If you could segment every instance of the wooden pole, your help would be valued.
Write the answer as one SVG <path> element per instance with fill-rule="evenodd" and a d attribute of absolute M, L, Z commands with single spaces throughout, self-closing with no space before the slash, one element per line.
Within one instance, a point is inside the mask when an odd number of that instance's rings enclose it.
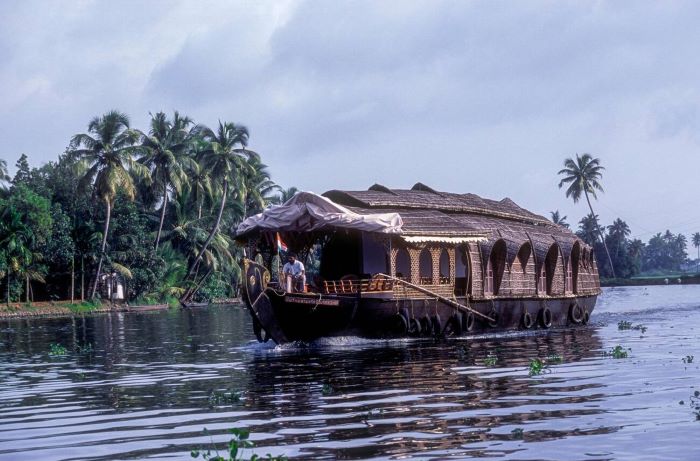
<path fill-rule="evenodd" d="M 425 288 L 420 286 L 386 274 L 380 273 L 376 275 L 382 276 L 403 284 L 411 288 L 434 297 L 438 299 L 444 303 L 461 311 L 470 312 L 492 323 L 496 320 L 475 310 L 468 306 L 459 303 L 455 301 L 440 295 Z"/>

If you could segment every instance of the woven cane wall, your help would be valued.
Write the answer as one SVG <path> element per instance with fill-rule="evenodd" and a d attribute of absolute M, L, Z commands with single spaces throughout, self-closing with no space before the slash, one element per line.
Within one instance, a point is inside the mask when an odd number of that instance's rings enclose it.
<path fill-rule="evenodd" d="M 472 265 L 471 272 L 472 296 L 475 298 L 483 298 L 483 269 L 478 244 L 469 244 L 468 249 L 470 256 L 470 260 Z"/>
<path fill-rule="evenodd" d="M 550 295 L 560 295 L 564 294 L 565 288 L 565 270 L 562 256 L 560 251 L 556 251 L 556 263 L 552 279 L 551 286 Z"/>

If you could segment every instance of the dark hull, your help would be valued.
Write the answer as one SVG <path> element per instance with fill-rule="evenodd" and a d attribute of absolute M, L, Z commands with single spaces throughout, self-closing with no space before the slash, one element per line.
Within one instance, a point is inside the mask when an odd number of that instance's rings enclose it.
<path fill-rule="evenodd" d="M 247 294 L 244 298 L 250 310 L 259 340 L 272 339 L 279 344 L 294 341 L 311 341 L 322 337 L 343 336 L 357 336 L 369 338 L 391 338 L 413 336 L 454 336 L 508 330 L 563 327 L 587 322 L 594 308 L 597 296 L 587 296 L 538 299 L 534 298 L 504 299 L 498 298 L 467 303 L 466 299 L 456 298 L 458 302 L 481 314 L 493 318 L 493 322 L 467 311 L 458 309 L 435 299 L 416 298 L 412 299 L 391 299 L 389 292 L 385 296 L 365 297 L 361 294 L 343 296 L 303 293 L 287 294 L 268 287 L 259 280 L 248 287 Z"/>
<path fill-rule="evenodd" d="M 438 301 L 423 299 L 389 300 L 373 299 L 344 299 L 333 296 L 325 296 L 320 299 L 325 303 L 333 303 L 337 301 L 337 305 L 316 305 L 319 295 L 282 295 L 270 294 L 269 301 L 259 309 L 271 309 L 271 315 L 266 316 L 277 324 L 273 329 L 269 321 L 260 324 L 264 331 L 281 331 L 284 336 L 272 335 L 272 339 L 279 343 L 294 341 L 310 341 L 321 337 L 342 336 L 357 336 L 371 338 L 390 338 L 412 336 L 435 336 L 472 334 L 502 330 L 508 330 L 563 327 L 584 322 L 583 318 L 575 320 L 572 310 L 575 303 L 589 315 L 595 306 L 596 296 L 540 300 L 515 300 L 501 299 L 472 303 L 470 307 L 479 312 L 492 316 L 495 311 L 496 322 L 490 322 L 477 316 L 471 320 L 468 315 Z M 549 310 L 552 319 L 542 319 L 545 307 Z M 531 316 L 526 328 L 525 311 Z"/>

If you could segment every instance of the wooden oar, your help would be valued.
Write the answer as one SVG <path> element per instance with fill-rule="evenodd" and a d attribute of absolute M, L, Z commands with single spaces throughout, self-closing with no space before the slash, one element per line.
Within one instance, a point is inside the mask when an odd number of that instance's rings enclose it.
<path fill-rule="evenodd" d="M 403 284 L 406 286 L 421 292 L 435 297 L 444 303 L 459 310 L 466 312 L 470 312 L 492 323 L 496 323 L 496 320 L 471 308 L 471 307 L 464 305 L 446 297 L 442 296 L 423 287 L 389 275 L 381 273 L 377 274 L 377 275 L 385 277 Z"/>

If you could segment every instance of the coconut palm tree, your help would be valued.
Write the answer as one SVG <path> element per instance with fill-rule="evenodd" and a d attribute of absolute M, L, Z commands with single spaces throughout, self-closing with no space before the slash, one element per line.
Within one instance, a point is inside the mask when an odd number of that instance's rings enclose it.
<path fill-rule="evenodd" d="M 698 256 L 697 263 L 698 265 L 696 271 L 700 273 L 700 232 L 697 232 L 692 235 L 692 245 L 698 249 Z"/>
<path fill-rule="evenodd" d="M 613 243 L 615 247 L 616 261 L 619 256 L 619 252 L 623 244 L 630 235 L 631 231 L 627 223 L 619 218 L 617 218 L 612 225 L 608 226 L 608 235 L 610 239 Z"/>
<path fill-rule="evenodd" d="M 564 168 L 557 173 L 564 176 L 559 183 L 559 189 L 568 184 L 566 191 L 566 197 L 571 197 L 576 204 L 583 194 L 588 204 L 591 215 L 595 215 L 590 200 L 590 196 L 597 200 L 596 191 L 604 192 L 603 188 L 599 182 L 602 177 L 603 166 L 601 166 L 599 158 L 594 158 L 589 154 L 585 153 L 581 155 L 576 154 L 575 159 L 567 158 L 564 162 Z M 602 232 L 599 225 L 596 223 L 598 233 L 605 249 L 610 266 L 613 278 L 615 277 L 615 273 L 611 258 Z"/>
<path fill-rule="evenodd" d="M 243 175 L 243 184 L 244 188 L 243 193 L 243 214 L 240 218 L 244 219 L 249 216 L 260 212 L 276 199 L 275 194 L 279 191 L 279 187 L 272 181 L 266 165 L 262 163 L 260 155 L 255 152 L 247 149 L 245 152 L 246 157 L 245 164 L 248 167 L 242 171 Z"/>
<path fill-rule="evenodd" d="M 229 191 L 230 184 L 239 185 L 241 177 L 239 173 L 240 169 L 245 168 L 245 148 L 248 142 L 249 133 L 246 127 L 229 122 L 219 123 L 217 132 L 201 125 L 194 128 L 195 134 L 200 136 L 208 143 L 208 147 L 200 153 L 200 162 L 204 168 L 210 172 L 212 180 L 220 184 L 221 200 L 215 222 L 205 242 L 188 270 L 187 278 L 192 279 L 208 247 L 218 232 Z"/>
<path fill-rule="evenodd" d="M 195 161 L 187 156 L 189 138 L 188 127 L 192 124 L 192 120 L 187 117 L 181 117 L 176 110 L 172 121 L 168 120 L 165 113 L 159 112 L 151 116 L 150 129 L 148 134 L 142 134 L 140 150 L 143 156 L 138 160 L 149 169 L 153 188 L 161 193 L 162 201 L 159 225 L 155 241 L 155 250 L 158 250 L 168 202 L 169 192 L 171 190 L 179 194 L 187 181 L 185 165 Z"/>
<path fill-rule="evenodd" d="M 132 201 L 135 197 L 135 184 L 131 173 L 148 178 L 148 169 L 134 160 L 135 144 L 139 138 L 139 132 L 129 129 L 129 116 L 117 111 L 111 111 L 103 115 L 92 119 L 88 125 L 88 133 L 76 134 L 70 141 L 71 155 L 80 160 L 86 170 L 80 181 L 80 187 L 93 186 L 95 195 L 105 204 L 106 215 L 99 258 L 91 298 L 95 297 L 105 253 L 107 239 L 114 200 L 120 192 Z"/>
<path fill-rule="evenodd" d="M 568 229 L 570 227 L 568 223 L 566 222 L 567 216 L 561 216 L 559 211 L 557 210 L 555 211 L 551 211 L 550 213 L 552 222 L 555 224 L 559 225 Z"/>
<path fill-rule="evenodd" d="M 293 197 L 299 190 L 295 187 L 293 186 L 287 189 L 280 189 L 279 199 L 279 203 L 284 203 Z"/>
<path fill-rule="evenodd" d="M 6 190 L 9 183 L 10 183 L 11 179 L 8 173 L 7 163 L 4 159 L 0 159 L 0 189 Z"/>

